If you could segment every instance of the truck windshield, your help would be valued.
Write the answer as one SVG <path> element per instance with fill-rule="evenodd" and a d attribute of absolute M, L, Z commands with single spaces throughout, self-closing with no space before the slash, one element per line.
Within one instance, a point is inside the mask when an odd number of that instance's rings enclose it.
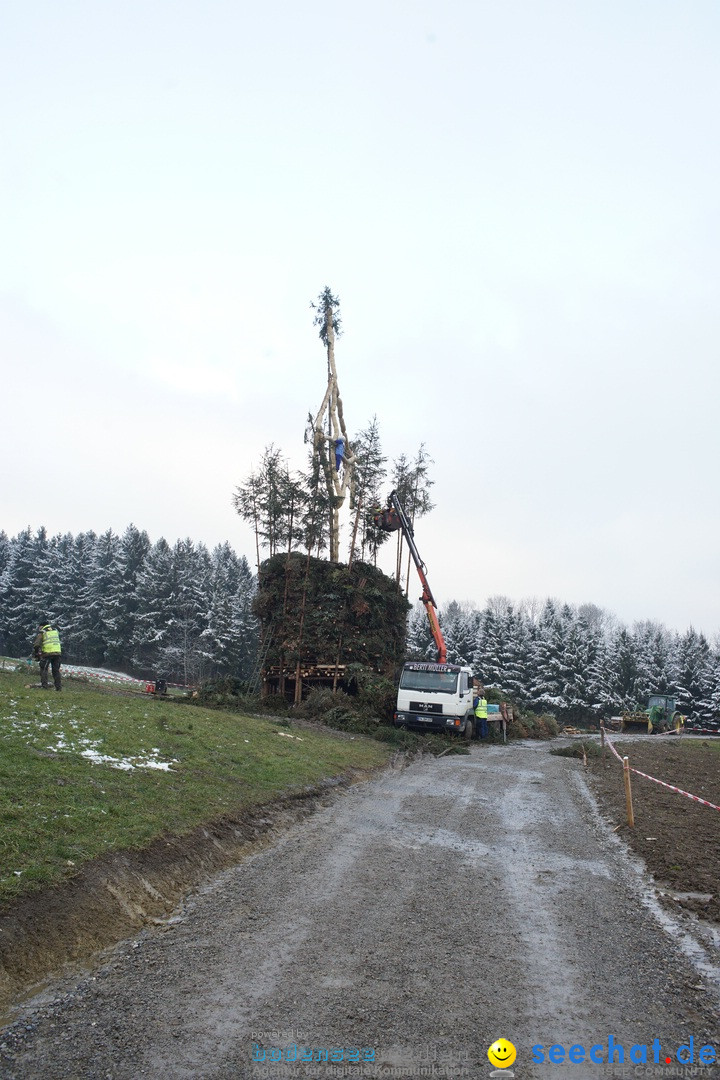
<path fill-rule="evenodd" d="M 445 693 L 455 693 L 457 685 L 457 672 L 423 671 L 403 670 L 400 681 L 400 688 L 408 690 Z"/>

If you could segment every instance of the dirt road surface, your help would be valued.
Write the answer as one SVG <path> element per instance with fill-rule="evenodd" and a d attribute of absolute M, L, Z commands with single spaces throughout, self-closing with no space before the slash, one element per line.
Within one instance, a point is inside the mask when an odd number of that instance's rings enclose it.
<path fill-rule="evenodd" d="M 117 948 L 103 966 L 74 983 L 55 984 L 27 1005 L 18 1021 L 0 1033 L 0 1076 L 7 1078 L 247 1078 L 251 1080 L 343 1076 L 490 1076 L 487 1048 L 501 1036 L 515 1044 L 518 1060 L 500 1075 L 525 1078 L 720 1075 L 720 1067 L 679 1073 L 677 1052 L 699 1064 L 699 1050 L 710 1044 L 720 1053 L 717 950 L 709 936 L 700 941 L 694 921 L 673 921 L 654 899 L 654 886 L 598 813 L 578 762 L 551 755 L 546 744 L 473 747 L 470 756 L 423 760 L 355 787 L 266 849 L 196 893 L 169 923 Z M 551 1045 L 564 1048 L 563 1065 L 548 1060 Z M 607 1063 L 610 1037 L 616 1048 L 612 1064 L 591 1063 L 589 1053 Z M 314 1061 L 286 1060 L 312 1051 Z"/>

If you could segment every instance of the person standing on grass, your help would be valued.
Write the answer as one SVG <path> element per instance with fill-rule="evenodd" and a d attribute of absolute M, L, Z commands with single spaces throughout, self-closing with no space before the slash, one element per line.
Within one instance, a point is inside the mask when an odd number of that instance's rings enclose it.
<path fill-rule="evenodd" d="M 61 663 L 61 645 L 59 631 L 48 623 L 40 626 L 38 633 L 33 644 L 33 655 L 39 662 L 42 688 L 48 689 L 48 668 L 51 666 L 55 690 L 62 691 L 60 671 Z"/>

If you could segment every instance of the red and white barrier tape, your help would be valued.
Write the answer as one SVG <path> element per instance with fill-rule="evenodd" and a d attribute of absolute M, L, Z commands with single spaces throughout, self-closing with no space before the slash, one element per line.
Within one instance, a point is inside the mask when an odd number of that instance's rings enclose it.
<path fill-rule="evenodd" d="M 623 759 L 614 746 L 612 742 L 609 737 L 605 733 L 605 740 L 609 746 L 612 752 L 619 761 L 623 764 Z"/>
<path fill-rule="evenodd" d="M 702 798 L 685 791 L 677 787 L 664 782 L 646 774 L 635 768 L 630 767 L 630 771 L 642 776 L 671 790 L 681 794 L 701 804 L 720 811 L 720 807 Z"/>
<path fill-rule="evenodd" d="M 683 795 L 698 803 L 720 811 L 720 807 L 708 801 L 675 786 L 671 785 L 630 766 L 630 771 L 656 783 L 670 790 Z M 623 764 L 623 759 L 618 752 L 605 732 L 605 739 L 616 758 Z"/>

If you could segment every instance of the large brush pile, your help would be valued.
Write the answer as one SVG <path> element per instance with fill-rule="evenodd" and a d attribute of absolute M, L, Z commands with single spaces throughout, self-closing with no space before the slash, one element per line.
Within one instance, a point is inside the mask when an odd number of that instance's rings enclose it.
<path fill-rule="evenodd" d="M 262 636 L 267 648 L 263 667 L 290 667 L 298 663 L 304 665 L 341 665 L 358 664 L 390 676 L 404 658 L 408 604 L 396 582 L 371 565 L 355 562 L 351 567 L 293 553 L 289 555 L 277 555 L 262 563 L 254 609 L 262 624 Z"/>

